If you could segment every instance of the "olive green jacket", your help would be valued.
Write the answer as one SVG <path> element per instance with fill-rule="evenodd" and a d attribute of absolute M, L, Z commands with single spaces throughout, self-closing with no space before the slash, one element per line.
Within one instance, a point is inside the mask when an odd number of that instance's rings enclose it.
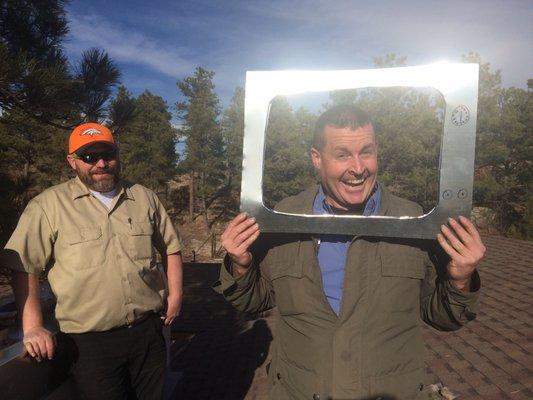
<path fill-rule="evenodd" d="M 451 286 L 444 276 L 444 270 L 447 260 L 437 256 L 438 245 L 436 241 L 404 240 L 358 236 L 354 238 L 348 251 L 341 308 L 339 317 L 332 310 L 324 294 L 320 269 L 317 260 L 317 239 L 309 234 L 261 236 L 253 250 L 254 262 L 246 274 L 237 279 L 232 277 L 230 263 L 226 260 L 214 289 L 221 294 L 239 310 L 250 312 L 260 312 L 276 306 L 270 369 L 271 398 L 283 400 L 290 399 L 401 399 L 410 400 L 423 397 L 420 387 L 424 382 L 423 344 L 420 327 L 422 321 L 440 330 L 455 330 L 474 318 L 479 291 L 479 276 L 475 273 L 474 292 L 462 293 Z M 388 216 L 421 215 L 421 208 L 416 204 L 392 195 L 387 189 L 383 187 L 380 214 Z M 313 201 L 317 191 L 316 187 L 284 200 L 276 207 L 277 211 L 311 214 Z"/>

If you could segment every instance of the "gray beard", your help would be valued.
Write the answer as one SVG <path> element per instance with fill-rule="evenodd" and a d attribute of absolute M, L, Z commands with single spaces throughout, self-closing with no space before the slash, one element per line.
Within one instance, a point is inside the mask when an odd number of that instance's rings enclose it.
<path fill-rule="evenodd" d="M 102 180 L 98 181 L 94 181 L 90 174 L 85 175 L 78 172 L 77 174 L 81 181 L 85 184 L 88 189 L 99 192 L 109 192 L 115 189 L 119 181 L 119 174 L 116 170 L 109 179 Z"/>

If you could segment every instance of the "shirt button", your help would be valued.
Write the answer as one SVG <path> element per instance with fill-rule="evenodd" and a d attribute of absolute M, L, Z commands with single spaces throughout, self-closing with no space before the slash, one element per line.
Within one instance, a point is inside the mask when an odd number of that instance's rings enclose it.
<path fill-rule="evenodd" d="M 279 373 L 278 372 L 276 376 L 279 381 L 281 378 L 281 374 Z"/>
<path fill-rule="evenodd" d="M 320 395 L 318 394 L 313 394 L 313 400 L 320 400 Z"/>

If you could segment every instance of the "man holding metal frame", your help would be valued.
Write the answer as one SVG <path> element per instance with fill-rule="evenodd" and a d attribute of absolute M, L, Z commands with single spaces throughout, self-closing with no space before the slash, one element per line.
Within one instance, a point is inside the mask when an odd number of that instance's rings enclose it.
<path fill-rule="evenodd" d="M 15 230 L 5 247 L 3 265 L 13 269 L 13 286 L 21 317 L 25 346 L 30 355 L 39 361 L 53 358 L 55 348 L 54 337 L 43 325 L 39 296 L 39 275 L 45 268 L 49 269 L 48 280 L 57 300 L 55 315 L 61 330 L 74 345 L 73 379 L 79 392 L 76 399 L 123 399 L 133 392 L 138 399 L 161 399 L 163 394 L 164 373 L 166 354 L 162 326 L 171 324 L 180 311 L 182 298 L 182 265 L 180 240 L 167 213 L 154 192 L 140 185 L 128 183 L 119 178 L 120 166 L 118 149 L 110 129 L 97 123 L 86 123 L 75 128 L 70 135 L 67 161 L 78 177 L 48 189 L 30 201 L 23 213 Z M 162 271 L 157 267 L 155 249 L 162 255 L 168 283 Z"/>
<path fill-rule="evenodd" d="M 259 224 L 245 214 L 240 214 L 230 222 L 222 236 L 222 245 L 228 253 L 214 288 L 238 309 L 250 312 L 261 312 L 276 306 L 274 339 L 269 373 L 272 399 L 411 399 L 424 398 L 423 344 L 420 330 L 421 320 L 439 330 L 456 330 L 475 317 L 480 284 L 476 268 L 486 250 L 474 225 L 466 217 L 450 218 L 447 226 L 442 226 L 436 241 L 340 235 L 300 234 L 260 236 Z M 327 110 L 317 121 L 311 153 L 312 161 L 320 179 L 319 185 L 280 202 L 276 208 L 277 212 L 296 214 L 327 214 L 375 216 L 417 216 L 422 214 L 420 206 L 390 193 L 378 180 L 377 145 L 372 124 L 366 112 L 352 106 L 342 105 Z"/>

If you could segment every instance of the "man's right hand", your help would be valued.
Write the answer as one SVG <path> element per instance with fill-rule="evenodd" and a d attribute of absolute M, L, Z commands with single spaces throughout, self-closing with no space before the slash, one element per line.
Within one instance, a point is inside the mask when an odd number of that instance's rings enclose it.
<path fill-rule="evenodd" d="M 23 342 L 28 353 L 39 362 L 44 359 L 52 359 L 54 354 L 55 346 L 55 340 L 51 332 L 41 326 L 37 326 L 24 332 Z"/>
<path fill-rule="evenodd" d="M 252 256 L 249 249 L 252 244 L 258 237 L 260 233 L 259 227 L 254 218 L 249 217 L 245 212 L 238 215 L 230 222 L 221 236 L 221 244 L 234 264 L 243 269 L 245 269 L 249 267 L 252 261 Z"/>

